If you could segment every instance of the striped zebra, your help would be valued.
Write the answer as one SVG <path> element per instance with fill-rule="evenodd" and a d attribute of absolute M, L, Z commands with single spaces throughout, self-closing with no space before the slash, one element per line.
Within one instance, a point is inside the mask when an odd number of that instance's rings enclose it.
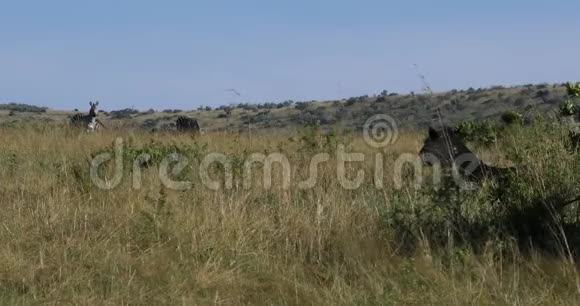
<path fill-rule="evenodd" d="M 199 134 L 200 132 L 200 127 L 197 121 L 197 120 L 184 116 L 179 116 L 176 120 L 176 124 L 175 124 L 177 133 L 178 132 L 190 132 L 195 134 Z"/>
<path fill-rule="evenodd" d="M 82 127 L 87 128 L 87 132 L 93 132 L 100 128 L 104 127 L 103 123 L 97 119 L 97 107 L 99 103 L 98 101 L 94 103 L 91 100 L 89 103 L 91 107 L 88 116 L 80 113 L 74 115 L 70 118 L 70 122 L 71 126 L 76 127 Z"/>

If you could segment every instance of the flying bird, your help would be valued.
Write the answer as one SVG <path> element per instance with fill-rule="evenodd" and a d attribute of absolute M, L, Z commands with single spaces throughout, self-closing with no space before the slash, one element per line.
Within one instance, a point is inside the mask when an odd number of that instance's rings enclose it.
<path fill-rule="evenodd" d="M 226 91 L 231 92 L 238 96 L 242 96 L 241 95 L 236 89 L 226 89 Z"/>

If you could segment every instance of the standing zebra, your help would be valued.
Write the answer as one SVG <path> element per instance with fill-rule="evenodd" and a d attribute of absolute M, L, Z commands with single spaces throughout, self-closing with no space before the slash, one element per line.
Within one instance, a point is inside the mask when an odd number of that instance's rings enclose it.
<path fill-rule="evenodd" d="M 80 113 L 74 115 L 70 118 L 70 122 L 71 126 L 76 127 L 86 127 L 88 132 L 93 132 L 100 128 L 104 127 L 101 121 L 97 119 L 97 107 L 99 103 L 98 101 L 94 103 L 91 100 L 89 103 L 91 107 L 88 116 Z"/>
<path fill-rule="evenodd" d="M 200 127 L 197 121 L 197 120 L 184 116 L 179 116 L 176 120 L 176 128 L 177 132 L 191 132 L 195 134 L 199 134 L 200 132 Z"/>

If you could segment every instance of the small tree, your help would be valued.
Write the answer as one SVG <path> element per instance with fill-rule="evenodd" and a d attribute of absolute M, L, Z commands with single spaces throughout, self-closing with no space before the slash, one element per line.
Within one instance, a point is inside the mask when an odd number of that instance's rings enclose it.
<path fill-rule="evenodd" d="M 574 103 L 573 99 L 576 98 L 580 97 L 580 82 L 575 84 L 571 83 L 567 83 L 566 85 L 567 93 L 567 99 L 564 100 L 560 108 L 560 112 L 562 116 L 571 116 L 575 114 L 576 112 L 576 107 Z"/>

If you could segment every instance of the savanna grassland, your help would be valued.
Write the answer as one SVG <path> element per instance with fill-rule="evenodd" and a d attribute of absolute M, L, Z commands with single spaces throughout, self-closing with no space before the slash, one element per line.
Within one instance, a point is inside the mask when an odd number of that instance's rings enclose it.
<path fill-rule="evenodd" d="M 400 186 L 394 182 L 396 162 L 402 154 L 417 155 L 425 135 L 423 130 L 402 130 L 394 144 L 378 149 L 369 146 L 358 133 L 331 132 L 314 128 L 300 129 L 291 135 L 268 134 L 252 136 L 225 132 L 210 132 L 198 137 L 148 132 L 137 129 L 108 129 L 91 134 L 54 126 L 5 127 L 0 130 L 0 304 L 128 304 L 389 305 L 412 304 L 456 305 L 476 304 L 525 305 L 577 305 L 580 301 L 580 283 L 575 256 L 580 245 L 576 232 L 578 205 L 572 204 L 551 215 L 543 210 L 580 194 L 580 156 L 570 144 L 567 131 L 557 123 L 538 119 L 528 126 L 515 125 L 502 129 L 495 144 L 486 147 L 470 144 L 488 163 L 521 166 L 505 182 L 487 181 L 479 188 L 467 190 L 453 188 L 445 178 L 439 188 L 432 187 L 429 168 L 421 169 L 425 180 L 417 186 L 411 168 L 402 168 Z M 110 191 L 99 187 L 91 180 L 90 163 L 99 153 L 113 153 L 116 138 L 122 137 L 123 181 Z M 250 185 L 241 184 L 244 162 L 254 153 L 285 155 L 293 169 L 289 188 L 282 187 L 282 167 L 274 166 L 271 189 L 263 186 L 263 164 L 256 163 Z M 169 174 L 175 180 L 192 181 L 192 186 L 182 191 L 167 187 L 160 178 L 160 165 L 170 153 L 178 153 L 190 162 L 182 172 Z M 364 153 L 365 161 L 348 163 L 345 172 L 350 180 L 363 170 L 365 178 L 358 188 L 343 188 L 337 174 L 338 147 L 343 144 L 346 152 Z M 222 182 L 218 191 L 207 187 L 197 173 L 202 160 L 211 153 L 222 153 L 229 165 L 214 164 L 208 171 L 213 180 Z M 318 165 L 318 176 L 312 188 L 300 188 L 297 183 L 307 178 L 310 161 L 318 153 L 328 153 L 329 161 Z M 134 186 L 134 159 L 145 152 L 152 158 L 136 165 L 142 174 L 139 189 Z M 97 172 L 103 177 L 114 177 L 113 160 Z M 383 176 L 375 176 L 377 157 L 382 160 Z M 226 183 L 227 173 L 234 177 L 230 188 Z"/>

